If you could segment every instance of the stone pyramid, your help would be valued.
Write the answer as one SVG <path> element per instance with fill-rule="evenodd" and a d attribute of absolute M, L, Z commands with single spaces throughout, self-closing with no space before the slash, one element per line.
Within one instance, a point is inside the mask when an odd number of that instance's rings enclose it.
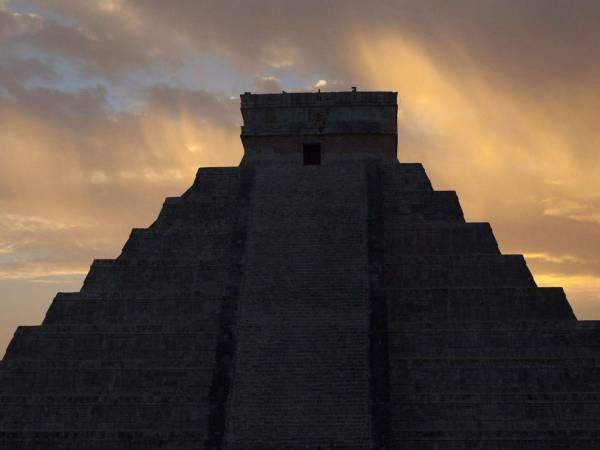
<path fill-rule="evenodd" d="M 6 450 L 297 449 L 600 449 L 600 323 L 577 320 L 561 288 L 538 288 L 521 255 L 501 255 L 489 223 L 466 223 L 455 192 L 434 191 L 421 164 L 400 164 L 396 158 L 396 92 L 349 92 L 242 95 L 244 157 L 239 167 L 199 169 L 194 185 L 179 198 L 167 198 L 157 220 L 146 229 L 134 229 L 117 259 L 94 261 L 80 292 L 57 294 L 41 326 L 19 326 L 0 366 L 0 448 Z"/>

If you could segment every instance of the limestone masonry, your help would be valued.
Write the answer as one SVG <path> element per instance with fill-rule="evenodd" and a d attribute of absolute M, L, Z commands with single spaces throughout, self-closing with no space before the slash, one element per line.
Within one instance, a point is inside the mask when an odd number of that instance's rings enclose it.
<path fill-rule="evenodd" d="M 241 95 L 243 159 L 239 167 L 200 169 L 191 188 L 180 197 L 167 198 L 157 220 L 148 228 L 134 229 L 117 259 L 94 261 L 80 292 L 57 294 L 41 326 L 19 327 L 0 366 L 0 449 L 7 450 L 356 449 L 600 449 L 600 323 L 577 320 L 561 288 L 538 288 L 521 255 L 501 255 L 489 223 L 466 223 L 455 192 L 433 190 L 422 165 L 396 160 L 396 92 L 344 92 Z"/>

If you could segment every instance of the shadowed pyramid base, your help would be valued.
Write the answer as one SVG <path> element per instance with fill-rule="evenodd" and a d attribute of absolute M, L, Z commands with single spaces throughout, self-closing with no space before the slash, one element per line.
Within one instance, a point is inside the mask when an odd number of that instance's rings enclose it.
<path fill-rule="evenodd" d="M 488 223 L 466 223 L 455 193 L 433 191 L 421 165 L 367 160 L 318 166 L 246 163 L 237 168 L 201 169 L 193 186 L 181 197 L 167 199 L 156 222 L 147 229 L 134 229 L 119 258 L 94 261 L 80 293 L 57 294 L 41 326 L 18 328 L 0 368 L 0 449 L 268 449 L 335 448 L 495 449 L 600 448 L 600 326 L 594 322 L 576 320 L 561 288 L 537 288 L 521 255 L 501 255 Z"/>

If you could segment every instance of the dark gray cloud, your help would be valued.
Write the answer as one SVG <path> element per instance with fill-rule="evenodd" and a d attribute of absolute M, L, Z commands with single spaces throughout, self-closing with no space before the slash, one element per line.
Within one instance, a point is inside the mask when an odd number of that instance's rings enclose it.
<path fill-rule="evenodd" d="M 272 76 L 256 76 L 255 79 L 253 92 L 260 93 L 271 93 L 278 92 L 282 91 L 282 85 L 281 80 L 276 77 Z"/>
<path fill-rule="evenodd" d="M 207 120 L 214 121 L 225 124 L 235 124 L 239 122 L 240 118 L 239 108 L 240 106 L 238 97 L 229 98 L 227 97 L 220 97 L 204 89 L 187 89 L 168 85 L 163 83 L 153 85 L 143 89 L 139 98 L 140 102 L 152 110 L 157 109 L 171 116 L 176 117 L 184 111 L 191 114 L 199 120 Z"/>
<path fill-rule="evenodd" d="M 323 70 L 329 75 L 347 75 L 352 68 L 352 47 L 343 45 L 356 33 L 396 33 L 418 42 L 447 65 L 457 62 L 456 70 L 460 70 L 460 62 L 455 59 L 457 51 L 467 53 L 484 70 L 501 73 L 518 82 L 534 79 L 580 79 L 599 73 L 595 55 L 600 41 L 598 22 L 600 6 L 596 1 L 581 0 L 577 2 L 536 0 L 524 2 L 489 0 L 380 1 L 376 2 L 348 1 L 241 1 L 223 2 L 184 0 L 173 2 L 157 0 L 77 2 L 73 1 L 39 2 L 39 6 L 57 15 L 72 18 L 80 28 L 51 25 L 26 17 L 20 18 L 37 44 L 83 59 L 100 70 L 126 70 L 137 64 L 151 64 L 153 60 L 183 63 L 192 50 L 209 50 L 251 70 L 266 65 L 279 66 L 291 63 L 300 71 Z"/>

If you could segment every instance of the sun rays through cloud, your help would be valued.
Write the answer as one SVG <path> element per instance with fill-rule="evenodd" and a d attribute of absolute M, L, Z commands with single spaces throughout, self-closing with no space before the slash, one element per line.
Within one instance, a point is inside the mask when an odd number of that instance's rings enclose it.
<path fill-rule="evenodd" d="M 191 183 L 198 167 L 237 165 L 241 157 L 239 94 L 246 91 L 261 92 L 369 89 L 398 91 L 399 160 L 424 164 L 436 189 L 457 190 L 468 221 L 490 221 L 504 253 L 524 253 L 539 285 L 563 285 L 579 318 L 600 318 L 600 262 L 600 180 L 599 174 L 600 67 L 595 56 L 600 45 L 600 4 L 582 0 L 576 10 L 536 0 L 506 8 L 501 2 L 457 1 L 383 1 L 375 8 L 363 2 L 240 2 L 216 5 L 184 0 L 175 8 L 160 0 L 36 1 L 0 1 L 0 286 L 0 314 L 34 324 L 49 303 L 50 290 L 76 289 L 93 258 L 116 257 L 132 228 L 151 224 L 165 196 L 180 195 Z M 17 322 L 3 324 L 2 348 Z"/>

